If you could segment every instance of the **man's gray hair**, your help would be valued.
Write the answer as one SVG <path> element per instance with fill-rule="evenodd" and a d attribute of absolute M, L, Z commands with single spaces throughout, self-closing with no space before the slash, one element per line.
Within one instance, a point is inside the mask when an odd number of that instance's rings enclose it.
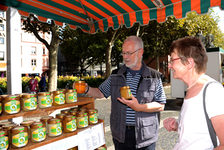
<path fill-rule="evenodd" d="M 142 48 L 144 48 L 144 46 L 143 42 L 141 38 L 136 36 L 129 36 L 125 39 L 124 43 L 125 42 L 131 41 L 135 43 L 137 49 Z"/>

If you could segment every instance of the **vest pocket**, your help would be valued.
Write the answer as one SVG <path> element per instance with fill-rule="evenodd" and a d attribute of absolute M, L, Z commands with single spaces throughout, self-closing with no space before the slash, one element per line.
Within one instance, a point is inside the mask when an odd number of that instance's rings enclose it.
<path fill-rule="evenodd" d="M 141 140 L 146 140 L 152 138 L 156 135 L 157 131 L 157 127 L 156 120 L 153 116 L 153 118 L 149 118 L 143 119 L 143 117 L 141 121 L 142 125 L 142 128 L 140 129 L 141 131 L 142 137 L 141 135 Z"/>

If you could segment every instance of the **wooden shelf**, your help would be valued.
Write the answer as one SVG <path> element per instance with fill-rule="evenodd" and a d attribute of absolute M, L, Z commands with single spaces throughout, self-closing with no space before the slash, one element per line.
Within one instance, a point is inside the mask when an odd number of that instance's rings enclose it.
<path fill-rule="evenodd" d="M 3 114 L 0 116 L 0 120 L 4 120 L 11 119 L 17 117 L 23 116 L 23 117 L 32 115 L 36 115 L 39 114 L 37 115 L 43 114 L 49 111 L 49 112 L 52 111 L 59 109 L 67 108 L 68 107 L 79 106 L 81 105 L 83 107 L 90 108 L 94 108 L 94 98 L 90 97 L 78 97 L 77 100 L 78 98 L 77 102 L 73 103 L 60 105 L 56 106 L 48 107 L 50 108 L 46 108 L 40 109 L 42 108 L 37 108 L 36 110 L 30 111 L 20 111 L 19 113 L 15 114 L 7 115 Z"/>
<path fill-rule="evenodd" d="M 74 132 L 68 133 L 63 133 L 62 135 L 55 137 L 51 137 L 47 136 L 47 138 L 43 141 L 38 143 L 34 143 L 29 141 L 28 145 L 22 148 L 18 148 L 21 150 L 29 150 L 40 147 L 41 146 L 57 141 L 62 140 L 62 139 L 76 135 L 77 135 L 77 133 L 82 131 L 86 129 L 94 126 L 95 125 L 90 125 L 87 127 L 82 129 L 78 129 Z M 98 122 L 98 124 L 104 122 L 103 120 L 99 119 Z M 9 148 L 9 150 L 19 150 L 17 149 Z"/>

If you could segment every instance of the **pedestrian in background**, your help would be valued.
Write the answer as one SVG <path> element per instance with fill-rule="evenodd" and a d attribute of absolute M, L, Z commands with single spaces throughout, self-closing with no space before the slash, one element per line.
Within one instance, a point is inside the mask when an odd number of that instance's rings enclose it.
<path fill-rule="evenodd" d="M 209 132 L 207 124 L 204 110 L 203 105 L 203 91 L 206 85 L 210 82 L 215 80 L 207 75 L 205 75 L 208 58 L 206 54 L 206 50 L 199 39 L 194 37 L 184 37 L 186 38 L 179 39 L 173 42 L 171 46 L 171 56 L 169 66 L 173 73 L 173 78 L 181 80 L 188 86 L 187 91 L 181 110 L 179 118 L 177 121 L 173 118 L 168 118 L 164 120 L 164 127 L 169 131 L 178 131 L 179 135 L 179 139 L 175 145 L 174 150 L 213 150 L 214 148 Z M 217 82 L 215 82 L 208 85 L 206 92 L 205 100 L 206 108 L 208 116 L 211 120 L 213 126 L 219 141 L 218 140 L 219 146 L 215 150 L 224 150 L 224 108 L 223 110 L 224 102 L 224 90 L 221 84 Z"/>
<path fill-rule="evenodd" d="M 29 80 L 29 84 L 30 92 L 34 94 L 36 94 L 37 93 L 39 89 L 38 84 L 38 80 L 36 79 L 34 74 L 31 74 L 31 79 Z"/>
<path fill-rule="evenodd" d="M 46 92 L 47 90 L 46 76 L 46 73 L 42 73 L 40 83 L 39 81 L 39 86 L 40 92 Z"/>
<path fill-rule="evenodd" d="M 163 111 L 166 100 L 165 93 L 162 84 L 161 78 L 161 73 L 158 72 L 146 66 L 146 65 L 142 60 L 143 53 L 144 51 L 143 42 L 141 38 L 134 36 L 129 36 L 124 42 L 122 49 L 122 53 L 124 64 L 120 69 L 114 70 L 107 80 L 106 80 L 97 88 L 92 88 L 87 85 L 86 94 L 95 98 L 102 98 L 111 96 L 111 109 L 110 124 L 114 145 L 116 150 L 155 150 L 156 142 L 158 138 L 158 126 L 159 128 L 158 112 Z M 124 86 L 129 86 L 131 90 L 132 96 L 132 100 L 127 100 L 121 97 L 120 92 L 120 88 Z"/>

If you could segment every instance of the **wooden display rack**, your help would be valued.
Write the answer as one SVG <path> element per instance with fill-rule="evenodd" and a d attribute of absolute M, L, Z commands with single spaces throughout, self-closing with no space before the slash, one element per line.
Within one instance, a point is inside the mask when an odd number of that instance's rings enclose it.
<path fill-rule="evenodd" d="M 36 110 L 30 111 L 20 111 L 20 112 L 16 114 L 8 115 L 3 114 L 0 116 L 0 120 L 4 120 L 11 119 L 17 117 L 27 117 L 31 115 L 36 115 L 36 114 L 40 115 L 42 114 L 46 114 L 46 112 L 52 112 L 56 110 L 75 106 L 89 108 L 95 108 L 94 102 L 94 98 L 90 97 L 78 97 L 77 100 L 78 98 L 77 102 L 73 103 L 60 105 L 58 106 L 54 106 L 47 108 L 42 108 L 44 109 L 38 108 Z M 86 130 L 99 124 L 104 123 L 104 121 L 100 119 L 98 120 L 98 124 L 94 125 L 90 125 L 87 127 L 82 129 L 78 129 L 74 132 L 68 133 L 62 133 L 62 135 L 55 137 L 51 137 L 47 136 L 47 138 L 43 141 L 38 143 L 34 143 L 30 141 L 29 141 L 28 145 L 22 148 L 18 148 L 21 150 L 28 150 L 35 149 L 39 147 L 43 147 L 45 145 L 62 140 L 67 139 L 65 138 L 73 137 L 77 136 L 78 133 Z M 17 149 L 9 148 L 9 150 L 15 150 Z M 105 145 L 105 142 L 104 144 L 101 145 Z M 78 145 L 73 145 L 76 146 Z M 104 130 L 104 127 L 103 128 Z"/>

